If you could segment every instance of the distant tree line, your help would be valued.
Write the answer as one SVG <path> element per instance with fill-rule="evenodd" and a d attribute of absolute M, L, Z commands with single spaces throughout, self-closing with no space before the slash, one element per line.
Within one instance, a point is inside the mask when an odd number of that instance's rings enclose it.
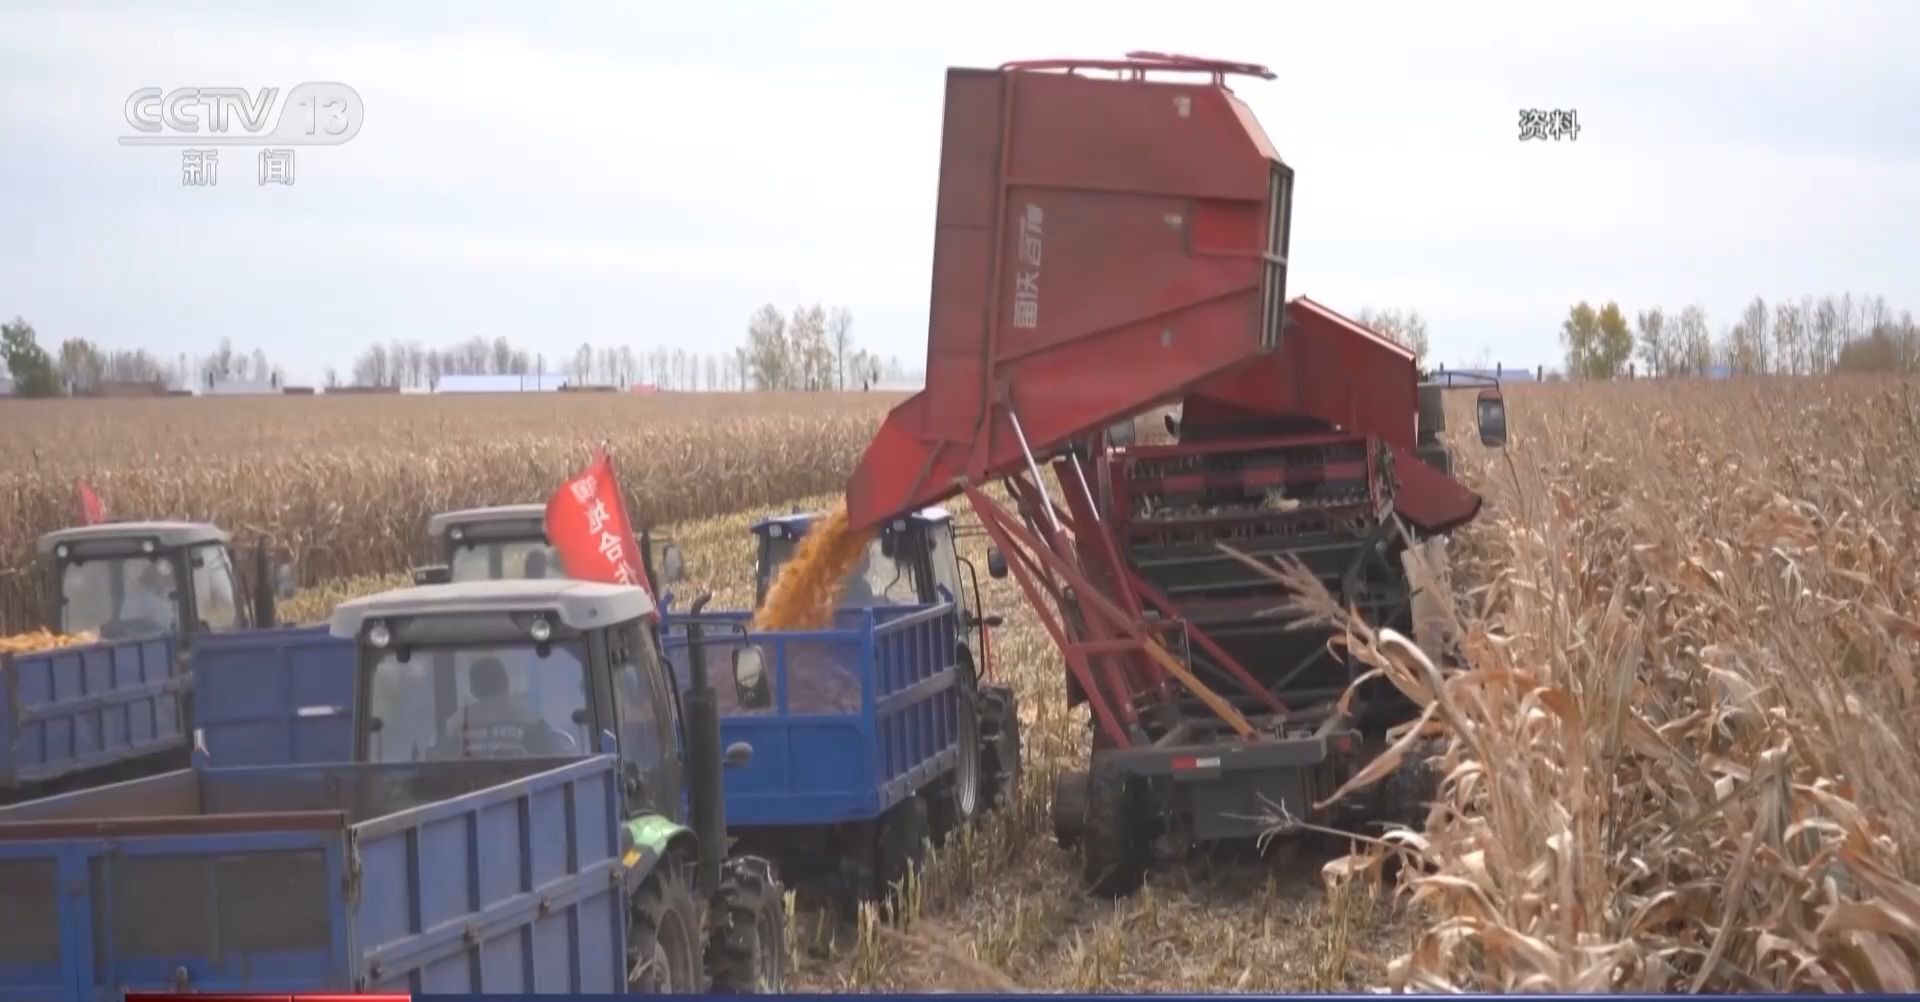
<path fill-rule="evenodd" d="M 437 389 L 442 376 L 555 374 L 576 385 L 606 385 L 626 388 L 645 383 L 666 391 L 775 390 L 816 390 L 862 388 L 883 380 L 906 376 L 897 358 L 883 360 L 853 344 L 851 313 L 845 309 L 804 306 L 785 314 L 770 304 L 757 309 L 749 320 L 746 344 L 729 351 L 706 353 L 660 347 L 598 346 L 586 341 L 568 355 L 549 358 L 502 338 L 475 337 L 438 350 L 410 340 L 371 345 L 354 360 L 349 377 L 355 385 Z M 327 386 L 339 385 L 339 373 L 328 370 Z"/>
<path fill-rule="evenodd" d="M 1417 363 L 1423 364 L 1429 351 L 1429 341 L 1425 321 L 1416 310 L 1382 309 L 1367 307 L 1361 310 L 1356 319 L 1363 326 L 1413 352 Z"/>
<path fill-rule="evenodd" d="M 278 386 L 284 381 L 284 372 L 259 349 L 241 353 L 224 337 L 214 354 L 191 359 L 184 353 L 166 361 L 143 349 L 106 349 L 85 338 L 65 338 L 52 353 L 39 343 L 36 330 L 19 316 L 0 326 L 0 351 L 19 396 L 49 396 L 90 393 L 109 383 L 159 384 L 185 389 L 194 385 L 209 386 L 226 381 L 251 381 Z"/>
<path fill-rule="evenodd" d="M 901 379 L 906 373 L 897 358 L 883 359 L 857 346 L 851 338 L 852 316 L 842 307 L 827 311 L 816 305 L 796 308 L 786 317 L 770 303 L 757 309 L 749 319 L 746 346 L 736 351 L 736 375 L 743 381 L 750 380 L 755 389 L 801 391 L 867 389 L 884 379 Z"/>
<path fill-rule="evenodd" d="M 1559 331 L 1568 374 L 1574 378 L 1605 379 L 1635 372 L 1653 376 L 1701 374 L 1721 365 L 1735 375 L 1819 375 L 1840 372 L 1920 372 L 1920 329 L 1909 310 L 1894 314 L 1883 297 L 1847 294 L 1768 302 L 1756 296 L 1731 324 L 1723 324 L 1715 334 L 1702 305 L 1689 305 L 1672 314 L 1657 306 L 1640 312 L 1630 321 L 1615 301 L 1596 308 L 1584 300 L 1572 306 Z"/>

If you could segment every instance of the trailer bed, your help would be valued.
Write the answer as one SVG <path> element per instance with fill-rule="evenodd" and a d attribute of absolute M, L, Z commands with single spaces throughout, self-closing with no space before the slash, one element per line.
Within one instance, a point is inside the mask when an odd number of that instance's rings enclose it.
<path fill-rule="evenodd" d="M 176 639 L 162 635 L 143 639 L 96 643 L 25 654 L 0 654 L 0 801 L 30 796 L 54 784 L 81 780 L 129 762 L 177 751 L 185 765 L 184 695 L 191 681 L 181 666 Z"/>
<path fill-rule="evenodd" d="M 621 852 L 613 759 L 595 758 L 182 770 L 0 809 L 0 968 L 0 997 L 19 1002 L 108 1002 L 130 989 L 193 991 L 615 992 L 624 988 Z"/>
<path fill-rule="evenodd" d="M 353 640 L 331 636 L 327 625 L 216 634 L 196 639 L 192 653 L 194 704 L 193 725 L 214 766 L 256 766 L 353 761 L 353 715 L 356 651 Z"/>
<path fill-rule="evenodd" d="M 840 610 L 830 630 L 742 633 L 752 613 L 736 611 L 667 616 L 662 644 L 683 688 L 691 683 L 685 626 L 692 620 L 705 624 L 709 675 L 721 716 L 721 743 L 747 742 L 755 750 L 749 765 L 727 771 L 726 806 L 729 828 L 830 824 L 874 818 L 954 768 L 959 755 L 958 612 L 949 604 Z M 772 685 L 770 706 L 744 706 L 732 671 L 733 653 L 749 642 L 761 648 Z"/>

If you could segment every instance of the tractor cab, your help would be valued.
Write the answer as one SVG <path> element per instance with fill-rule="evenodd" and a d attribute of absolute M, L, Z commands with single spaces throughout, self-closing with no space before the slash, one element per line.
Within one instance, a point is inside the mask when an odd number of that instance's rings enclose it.
<path fill-rule="evenodd" d="M 843 609 L 936 604 L 947 601 L 956 603 L 976 666 L 984 671 L 985 628 L 1001 625 L 1000 616 L 982 616 L 978 576 L 973 564 L 958 554 L 952 517 L 944 507 L 930 507 L 888 522 L 869 543 L 865 554 L 846 575 L 839 605 Z M 761 607 L 781 570 L 797 555 L 800 542 L 819 515 L 815 513 L 796 513 L 762 520 L 751 527 L 759 541 L 757 554 L 755 608 Z"/>
<path fill-rule="evenodd" d="M 244 601 L 229 534 L 208 523 L 154 521 L 109 523 L 59 530 L 39 537 L 38 550 L 45 569 L 48 627 L 62 633 L 90 632 L 105 640 L 160 634 L 191 635 L 273 625 L 274 586 L 262 579 L 251 603 Z"/>
<path fill-rule="evenodd" d="M 1506 415 L 1503 395 L 1498 379 L 1481 373 L 1440 371 L 1433 373 L 1418 384 L 1416 454 L 1424 461 L 1451 477 L 1453 467 L 1452 454 L 1439 436 L 1446 430 L 1445 391 L 1459 387 L 1479 387 L 1475 412 L 1477 431 L 1482 444 L 1489 448 L 1503 447 L 1506 440 Z"/>
<path fill-rule="evenodd" d="M 572 757 L 605 753 L 620 757 L 627 792 L 661 812 L 673 813 L 683 794 L 681 695 L 666 670 L 649 622 L 656 610 L 644 589 L 564 579 L 506 580 L 416 586 L 343 603 L 332 616 L 333 635 L 357 640 L 355 760 L 398 762 L 516 757 Z"/>
<path fill-rule="evenodd" d="M 415 584 L 426 584 L 509 579 L 558 580 L 567 578 L 558 553 L 548 540 L 544 528 L 545 506 L 538 503 L 464 509 L 436 514 L 429 521 L 429 537 L 438 563 L 414 569 Z M 681 554 L 670 541 L 649 539 L 647 543 L 650 579 L 658 571 L 660 581 L 670 584 L 680 581 L 684 572 Z"/>
<path fill-rule="evenodd" d="M 630 932 L 627 961 L 645 965 L 659 949 L 690 951 L 689 966 L 700 966 L 700 944 L 725 940 L 733 955 L 706 960 L 714 989 L 737 994 L 758 983 L 777 993 L 784 977 L 782 891 L 767 861 L 729 852 L 722 771 L 748 765 L 754 749 L 738 741 L 721 751 L 717 710 L 707 678 L 701 626 L 688 631 L 692 676 L 683 692 L 661 654 L 656 635 L 657 610 L 646 590 L 634 586 L 545 578 L 470 581 L 406 587 L 342 603 L 334 612 L 330 633 L 356 645 L 354 761 L 380 763 L 611 755 L 617 762 L 620 813 L 632 906 L 644 921 Z M 693 892 L 708 901 L 704 910 L 661 889 L 678 887 L 691 867 Z M 679 943 L 645 942 L 676 923 Z"/>

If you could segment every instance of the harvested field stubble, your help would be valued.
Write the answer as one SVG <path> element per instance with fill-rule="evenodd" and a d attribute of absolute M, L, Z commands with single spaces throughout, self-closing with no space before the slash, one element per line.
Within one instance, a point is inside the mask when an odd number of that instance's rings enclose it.
<path fill-rule="evenodd" d="M 1434 684 L 1418 652 L 1361 630 L 1356 649 L 1430 706 L 1430 719 L 1447 737 L 1443 792 L 1422 833 L 1401 843 L 1423 866 L 1402 871 L 1428 925 L 1392 969 L 1396 985 L 1570 991 L 1709 989 L 1913 991 L 1920 948 L 1920 733 L 1915 601 L 1920 592 L 1920 387 L 1909 381 L 1832 379 L 1641 383 L 1510 391 L 1511 464 L 1470 444 L 1471 417 L 1461 403 L 1454 418 L 1461 465 L 1490 498 L 1489 511 L 1457 539 L 1456 559 L 1481 586 L 1458 603 L 1469 668 Z M 1351 859 L 1327 868 L 1330 882 L 1371 871 Z"/>
<path fill-rule="evenodd" d="M 633 516 L 643 526 L 734 511 L 839 487 L 893 396 L 878 394 L 713 394 L 636 397 L 601 394 L 407 397 L 14 401 L 0 404 L 11 434 L 0 445 L 0 634 L 37 623 L 31 550 L 35 536 L 72 523 L 72 478 L 85 477 L 100 491 L 111 517 L 214 520 L 244 542 L 266 532 L 291 556 L 303 583 L 399 572 L 424 557 L 426 518 L 435 511 L 465 506 L 540 501 L 583 464 L 594 441 L 609 440 Z"/>

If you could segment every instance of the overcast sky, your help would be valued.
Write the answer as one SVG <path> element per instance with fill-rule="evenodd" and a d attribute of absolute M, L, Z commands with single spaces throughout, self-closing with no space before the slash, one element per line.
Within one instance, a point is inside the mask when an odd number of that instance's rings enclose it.
<path fill-rule="evenodd" d="M 585 341 L 712 350 L 738 343 L 754 306 L 818 301 L 850 307 L 857 341 L 918 368 L 924 348 L 943 67 L 1146 48 L 1264 62 L 1280 76 L 1235 85 L 1298 175 L 1290 289 L 1352 312 L 1369 305 L 1415 308 L 1427 316 L 1438 361 L 1556 362 L 1558 322 L 1574 299 L 1616 299 L 1629 309 L 1702 302 L 1718 328 L 1746 299 L 1850 290 L 1884 294 L 1896 308 L 1920 305 L 1920 2 L 1798 3 L 1090 3 L 743 3 L 6 4 L 0 21 L 0 316 L 24 315 L 50 344 L 72 335 L 164 354 L 261 346 L 301 381 L 347 362 L 371 338 L 441 342 L 503 334 L 555 357 Z M 183 187 L 179 149 L 121 147 L 126 99 L 139 87 L 280 87 L 330 79 L 350 84 L 365 102 L 366 125 L 348 145 L 298 150 L 293 187 L 256 184 L 253 148 L 227 148 L 216 188 Z M 1518 110 L 1575 108 L 1582 128 L 1577 142 L 1518 142 Z"/>

